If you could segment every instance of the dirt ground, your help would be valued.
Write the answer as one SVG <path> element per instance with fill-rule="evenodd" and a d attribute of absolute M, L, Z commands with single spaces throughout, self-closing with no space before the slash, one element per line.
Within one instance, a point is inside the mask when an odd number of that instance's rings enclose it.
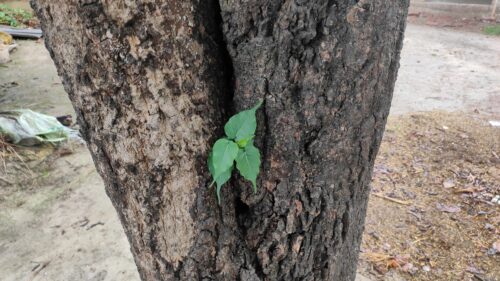
<path fill-rule="evenodd" d="M 500 205 L 491 204 L 492 197 L 500 194 L 500 128 L 492 128 L 487 121 L 500 119 L 500 39 L 479 34 L 410 24 L 407 31 L 391 115 L 376 165 L 360 263 L 360 273 L 372 280 L 470 280 L 499 280 L 500 255 L 494 253 L 494 242 L 500 240 Z M 124 234 L 86 148 L 76 143 L 56 148 L 17 149 L 17 155 L 4 149 L 0 160 L 0 280 L 12 281 L 25 280 L 139 280 Z M 35 41 L 18 41 L 19 48 L 12 56 L 12 62 L 0 68 L 0 110 L 23 107 L 53 115 L 74 114 L 44 45 Z M 369 280 L 360 275 L 359 280 Z"/>
<path fill-rule="evenodd" d="M 389 269 L 402 273 L 407 280 L 471 280 L 474 275 L 485 280 L 500 280 L 500 233 L 500 203 L 492 203 L 492 199 L 500 193 L 500 128 L 493 128 L 481 114 L 471 114 L 440 112 L 416 113 L 390 117 L 374 170 L 371 195 L 362 250 L 363 270 L 382 279 Z M 496 250 L 493 243 L 499 243 Z"/>

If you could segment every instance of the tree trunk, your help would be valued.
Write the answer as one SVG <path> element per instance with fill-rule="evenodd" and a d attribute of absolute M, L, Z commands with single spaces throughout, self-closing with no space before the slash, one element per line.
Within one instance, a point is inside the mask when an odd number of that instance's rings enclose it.
<path fill-rule="evenodd" d="M 369 191 L 371 172 L 389 111 L 403 37 L 408 1 L 366 0 L 355 1 L 309 0 L 205 0 L 163 1 L 141 0 L 32 0 L 32 5 L 41 21 L 46 43 L 75 108 L 82 133 L 127 235 L 142 280 L 354 280 Z M 258 111 L 258 128 L 256 142 L 262 153 L 262 166 L 256 195 L 251 190 L 250 184 L 235 175 L 223 189 L 221 206 L 217 205 L 214 190 L 207 188 L 211 181 L 206 165 L 207 154 L 215 139 L 223 134 L 222 126 L 230 115 L 254 104 L 263 99 L 262 109 Z"/>

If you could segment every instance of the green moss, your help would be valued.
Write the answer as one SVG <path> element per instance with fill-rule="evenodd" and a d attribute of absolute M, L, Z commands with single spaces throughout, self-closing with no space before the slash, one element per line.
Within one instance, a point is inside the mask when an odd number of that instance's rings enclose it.
<path fill-rule="evenodd" d="M 494 25 L 492 26 L 488 26 L 484 28 L 483 32 L 488 35 L 500 36 L 500 25 Z"/>

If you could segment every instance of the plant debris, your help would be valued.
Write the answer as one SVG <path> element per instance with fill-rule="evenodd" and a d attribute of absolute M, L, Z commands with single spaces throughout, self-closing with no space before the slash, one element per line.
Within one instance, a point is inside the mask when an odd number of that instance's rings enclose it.
<path fill-rule="evenodd" d="M 361 271 L 375 279 L 386 280 L 390 274 L 400 274 L 404 280 L 479 280 L 498 280 L 500 272 L 500 208 L 494 201 L 500 194 L 500 129 L 490 125 L 486 117 L 456 113 L 433 112 L 390 117 L 374 169 L 371 195 L 362 246 Z M 393 199 L 410 204 L 394 204 Z"/>

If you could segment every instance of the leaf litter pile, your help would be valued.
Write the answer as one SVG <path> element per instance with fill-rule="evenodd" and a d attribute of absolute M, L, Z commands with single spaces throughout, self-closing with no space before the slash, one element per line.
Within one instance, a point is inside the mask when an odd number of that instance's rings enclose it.
<path fill-rule="evenodd" d="M 373 173 L 372 190 L 361 251 L 360 267 L 361 271 L 379 280 L 500 280 L 500 169 L 500 128 L 491 126 L 481 116 L 455 113 L 432 112 L 390 117 Z"/>

